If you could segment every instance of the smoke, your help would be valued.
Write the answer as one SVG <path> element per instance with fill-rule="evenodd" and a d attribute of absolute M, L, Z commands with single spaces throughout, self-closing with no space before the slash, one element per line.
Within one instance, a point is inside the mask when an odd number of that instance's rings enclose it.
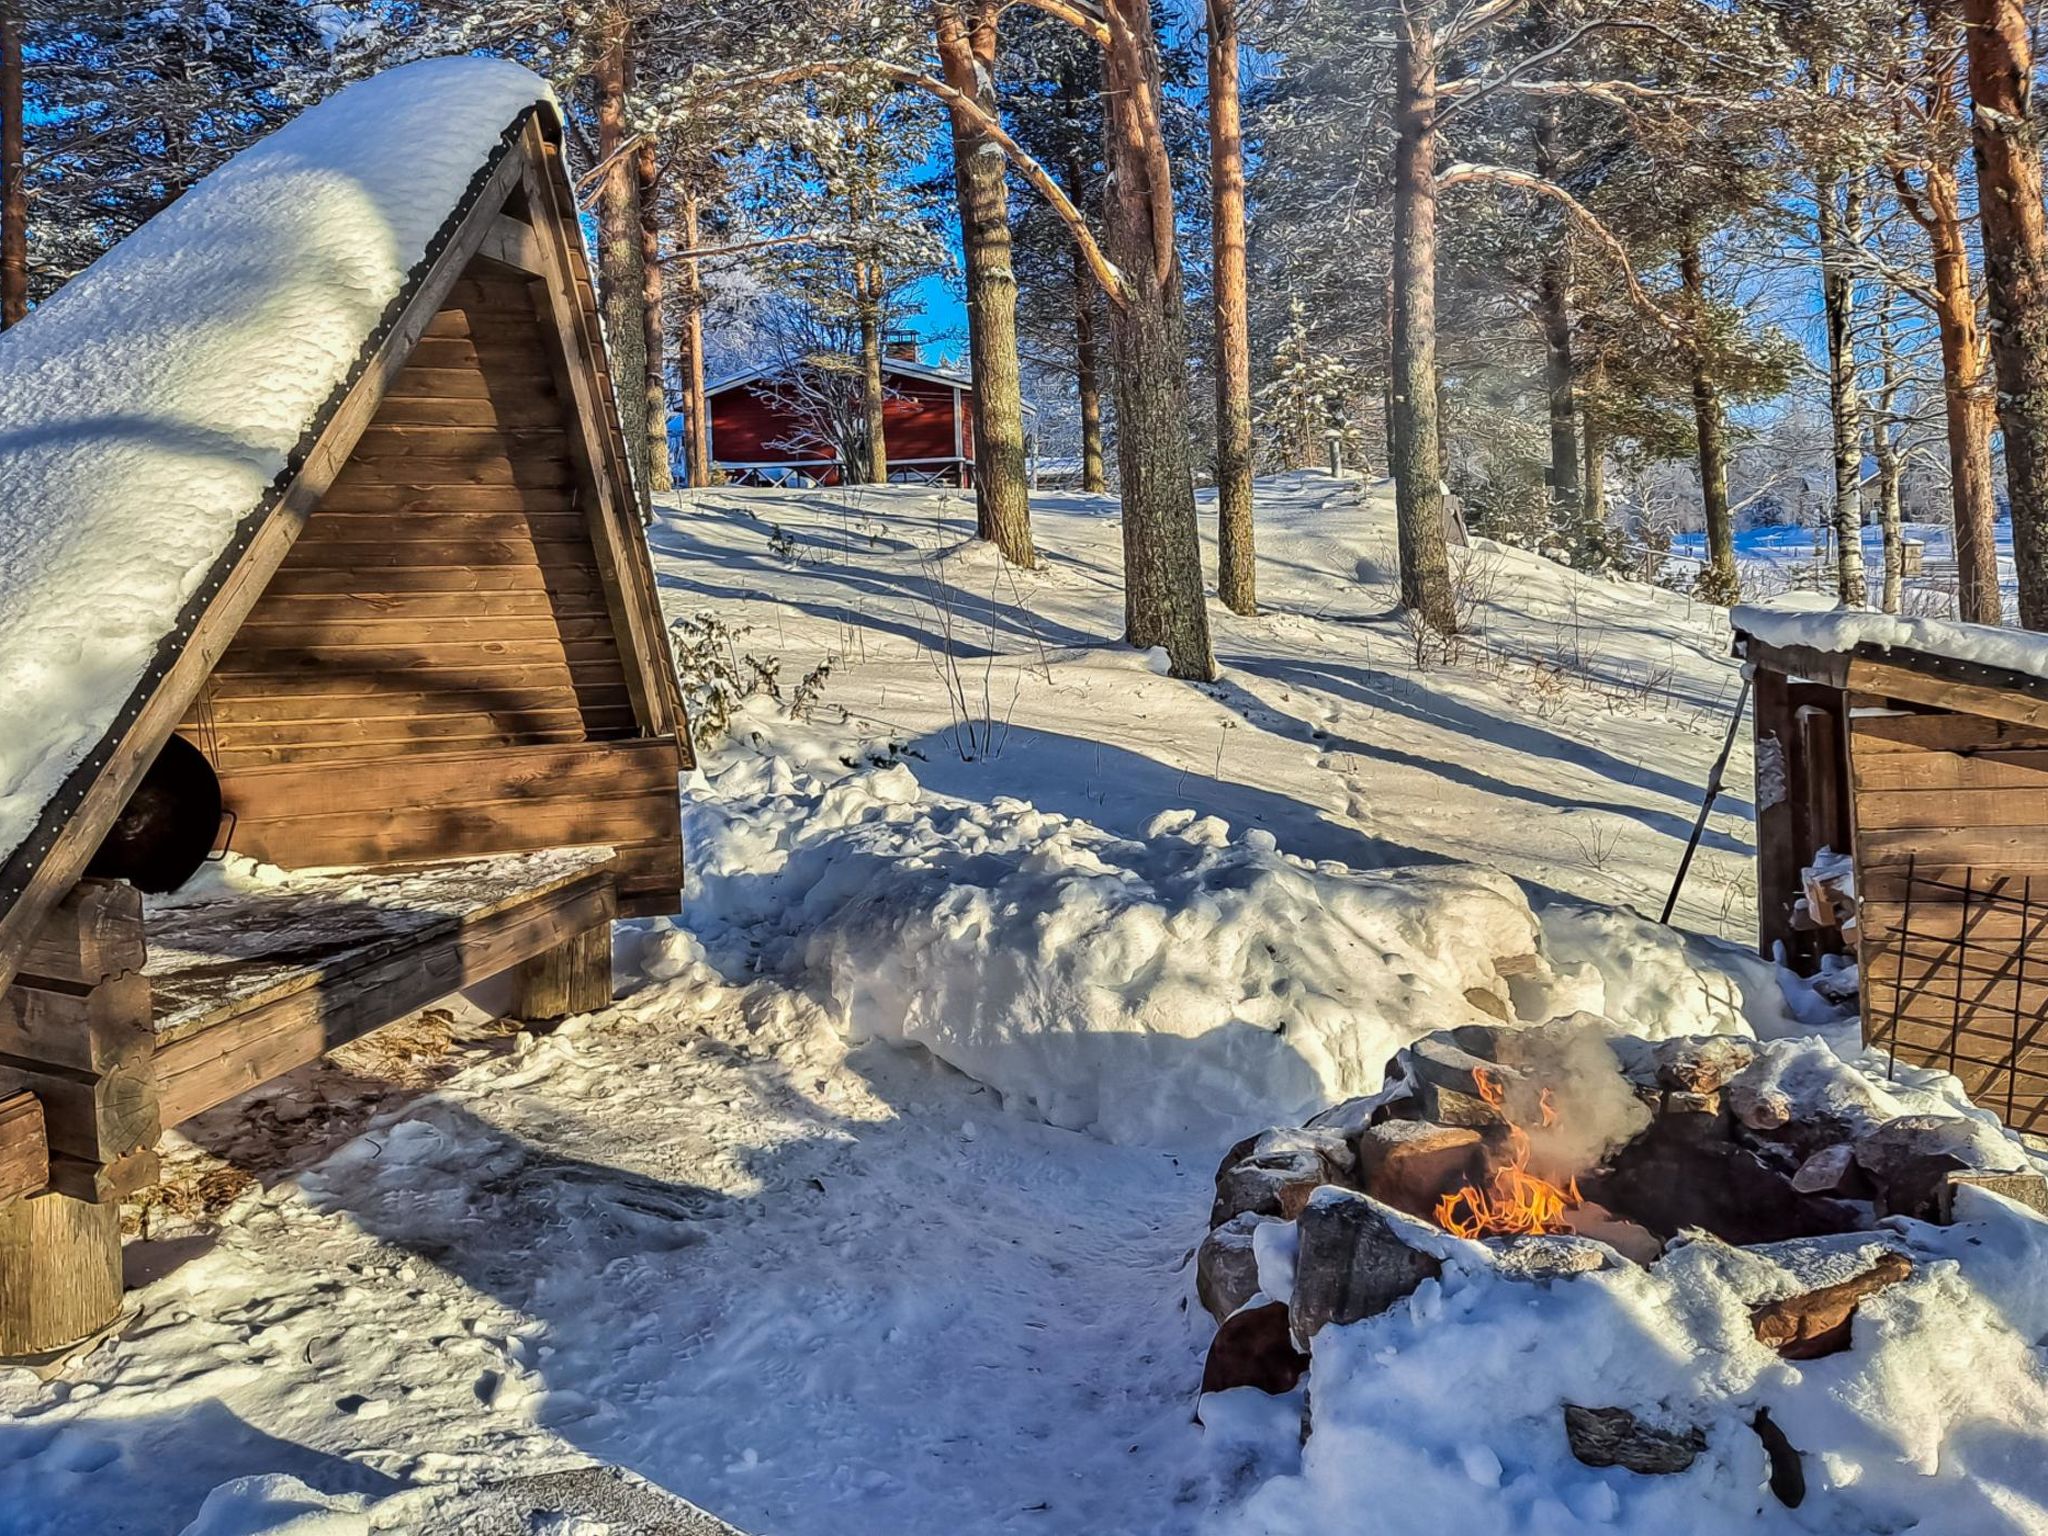
<path fill-rule="evenodd" d="M 1576 1014 L 1546 1024 L 1496 1032 L 1496 1060 L 1522 1074 L 1533 1087 L 1548 1089 L 1555 1122 L 1546 1127 L 1532 1117 L 1523 1123 L 1531 1139 L 1534 1165 L 1575 1174 L 1599 1164 L 1651 1125 L 1652 1110 L 1637 1093 L 1607 1037 L 1604 1021 L 1587 1014 Z"/>

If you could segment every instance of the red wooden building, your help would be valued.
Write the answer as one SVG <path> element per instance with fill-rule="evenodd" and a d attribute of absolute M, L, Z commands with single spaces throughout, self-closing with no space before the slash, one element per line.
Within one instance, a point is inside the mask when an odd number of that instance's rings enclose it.
<path fill-rule="evenodd" d="M 713 461 L 731 483 L 758 485 L 837 485 L 845 477 L 839 455 L 806 420 L 780 365 L 767 365 L 719 380 L 708 388 Z M 884 359 L 886 448 L 891 481 L 971 487 L 973 467 L 973 381 L 969 375 L 892 354 Z M 1026 404 L 1027 431 L 1034 411 Z"/>

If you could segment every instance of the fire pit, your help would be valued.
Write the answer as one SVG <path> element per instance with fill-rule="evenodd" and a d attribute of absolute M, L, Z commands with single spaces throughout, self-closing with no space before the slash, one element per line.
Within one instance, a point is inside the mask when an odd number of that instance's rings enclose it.
<path fill-rule="evenodd" d="M 1421 1038 L 1395 1056 L 1382 1092 L 1240 1141 L 1224 1159 L 1196 1274 L 1199 1299 L 1219 1324 L 1204 1373 L 1204 1393 L 1245 1385 L 1285 1393 L 1308 1372 L 1317 1331 L 1387 1311 L 1453 1262 L 1517 1281 L 1551 1285 L 1631 1265 L 1652 1267 L 1675 1249 L 1710 1242 L 1741 1248 L 1762 1262 L 1736 1268 L 1774 1276 L 1750 1309 L 1755 1341 L 1785 1358 L 1804 1359 L 1848 1348 L 1857 1303 L 1911 1275 L 1913 1266 L 1886 1217 L 1947 1222 L 1958 1184 L 1982 1184 L 2048 1209 L 2048 1188 L 1995 1125 L 1954 1114 L 1896 1114 L 1896 1106 L 1815 1039 L 1766 1043 L 1729 1035 L 1652 1041 L 1616 1035 L 1607 1020 L 1581 1015 L 1534 1027 L 1463 1026 Z M 1653 1473 L 1683 1469 L 1692 1440 L 1629 1430 L 1627 1407 L 1568 1404 L 1563 1427 L 1580 1461 Z M 1786 1498 L 1799 1468 L 1773 1448 L 1783 1437 L 1758 1427 L 1776 1468 L 1773 1485 Z"/>

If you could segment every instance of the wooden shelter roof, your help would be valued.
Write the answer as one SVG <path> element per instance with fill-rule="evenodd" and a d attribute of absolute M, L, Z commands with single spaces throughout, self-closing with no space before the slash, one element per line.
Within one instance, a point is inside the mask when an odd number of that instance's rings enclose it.
<path fill-rule="evenodd" d="M 343 466 L 427 327 L 470 263 L 482 258 L 535 282 L 535 324 L 557 336 L 570 365 L 558 383 L 577 420 L 572 449 L 591 474 L 597 559 L 618 599 L 614 618 L 638 715 L 652 734 L 674 733 L 681 713 L 625 447 L 552 93 L 536 76 L 502 61 L 449 58 L 406 67 L 344 89 L 207 178 L 0 341 L 0 600 L 18 611 L 0 626 L 0 677 L 35 669 L 34 608 L 81 601 L 36 579 L 121 566 L 150 535 L 169 568 L 142 571 L 156 597 L 121 609 L 122 645 L 68 668 L 61 642 L 40 679 L 67 723 L 16 773 L 0 754 L 0 987 L 45 913 L 73 884 Z M 12 447 L 10 404 L 52 387 L 73 441 Z M 170 282 L 177 310 L 169 340 L 121 331 L 153 322 L 137 291 Z M 191 442 L 221 438 L 219 473 L 192 468 Z M 105 485 L 132 471 L 133 515 Z M 180 500 L 179 453 L 198 488 Z M 249 249 L 268 230 L 281 249 Z"/>

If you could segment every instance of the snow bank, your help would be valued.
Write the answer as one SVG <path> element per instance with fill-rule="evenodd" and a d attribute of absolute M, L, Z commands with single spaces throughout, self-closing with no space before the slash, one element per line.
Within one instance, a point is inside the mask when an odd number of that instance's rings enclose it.
<path fill-rule="evenodd" d="M 1451 1529 L 1547 1536 L 1602 1530 L 1667 1532 L 1940 1530 L 1946 1536 L 2048 1529 L 2048 1481 L 2029 1446 L 2048 1407 L 2048 1368 L 2033 1343 L 2043 1330 L 2038 1268 L 2048 1261 L 2048 1222 L 1996 1197 L 1969 1192 L 1960 1224 L 1787 1245 L 1771 1256 L 1704 1241 L 1676 1250 L 1651 1270 L 1633 1266 L 1541 1285 L 1504 1278 L 1453 1254 L 1442 1277 L 1377 1319 L 1321 1330 L 1313 1344 L 1312 1432 L 1298 1474 L 1271 1479 L 1216 1527 L 1232 1536 L 1314 1536 L 1355 1527 L 1357 1509 L 1372 1508 L 1376 1536 L 1431 1536 Z M 1914 1276 L 1859 1308 L 1850 1352 L 1806 1363 L 1782 1360 L 1753 1337 L 1749 1305 L 1803 1288 L 1794 1275 L 1869 1261 L 1854 1254 L 1885 1244 L 1910 1250 Z M 1568 1453 L 1561 1406 L 1626 1407 L 1647 1423 L 1704 1428 L 1707 1447 L 1686 1472 L 1662 1477 L 1586 1467 Z M 1766 1491 L 1766 1455 L 1751 1423 L 1763 1408 L 1803 1457 L 1809 1494 L 1796 1515 Z"/>
<path fill-rule="evenodd" d="M 1604 1016 L 1625 1033 L 1649 1039 L 1716 1034 L 1754 1034 L 1768 1039 L 1800 1024 L 1788 1008 L 1779 968 L 1748 951 L 1647 920 L 1629 909 L 1558 903 L 1540 913 L 1546 951 L 1559 979 L 1556 995 L 1545 1007 L 1517 997 L 1518 1010 L 1526 1016 L 1545 1018 L 1583 1011 Z"/>
<path fill-rule="evenodd" d="M 1795 592 L 1762 603 L 1738 606 L 1729 614 L 1732 628 L 1774 647 L 1802 646 L 1825 652 L 1845 652 L 1858 646 L 1906 649 L 2048 679 L 2048 637 L 2019 630 L 1837 607 L 1821 593 Z"/>
<path fill-rule="evenodd" d="M 228 162 L 0 338 L 0 860 L 22 845 L 51 798 L 109 730 L 183 610 L 299 449 L 310 424 L 345 384 L 408 278 L 507 130 L 528 107 L 552 99 L 543 81 L 512 63 L 464 58 L 421 62 L 348 87 Z"/>
<path fill-rule="evenodd" d="M 1251 1127 L 1293 1120 L 1377 1085 L 1394 1050 L 1427 1031 L 1490 1018 L 1466 994 L 1507 1000 L 1506 970 L 1546 976 L 1535 919 L 1515 882 L 1495 871 L 1446 867 L 1368 872 L 1286 856 L 1261 828 L 1241 833 L 1187 810 L 1161 812 L 1138 842 L 1010 798 L 969 805 L 928 795 L 904 763 L 854 771 L 778 742 L 773 752 L 743 754 L 719 771 L 715 791 L 685 804 L 685 842 L 694 887 L 690 921 L 718 963 L 802 970 L 853 1036 L 920 1045 L 995 1090 L 1017 1111 L 1120 1142 L 1215 1149 Z"/>

